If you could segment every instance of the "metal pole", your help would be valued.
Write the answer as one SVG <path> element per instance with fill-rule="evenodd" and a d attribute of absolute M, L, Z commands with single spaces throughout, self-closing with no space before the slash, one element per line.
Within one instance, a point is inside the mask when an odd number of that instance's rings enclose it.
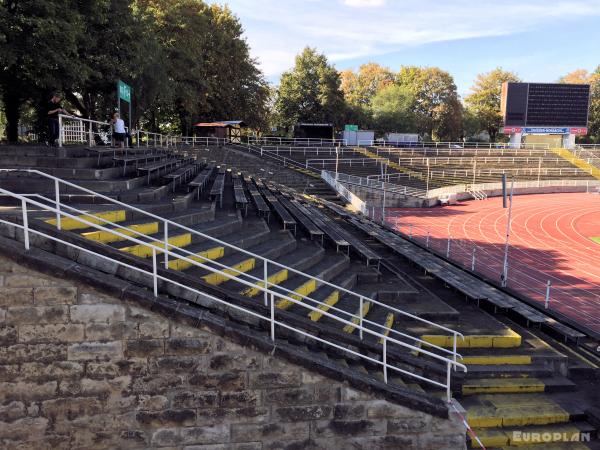
<path fill-rule="evenodd" d="M 164 255 L 164 259 L 165 269 L 169 269 L 168 258 L 168 222 L 164 220 L 164 250 L 165 248 Z"/>
<path fill-rule="evenodd" d="M 446 257 L 449 258 L 450 254 L 451 243 L 451 239 L 452 239 L 450 235 L 449 235 L 447 243 L 447 248 Z"/>
<path fill-rule="evenodd" d="M 430 171 L 430 162 L 429 158 L 427 158 L 426 163 L 427 167 L 426 186 L 426 197 L 428 198 L 429 185 Z"/>
<path fill-rule="evenodd" d="M 338 174 L 339 154 L 339 147 L 340 146 L 336 147 L 336 166 L 335 172 L 336 174 L 335 179 L 337 182 L 339 177 Z"/>
<path fill-rule="evenodd" d="M 363 338 L 363 310 L 364 300 L 362 296 L 360 296 L 359 305 L 359 334 L 361 341 Z"/>
<path fill-rule="evenodd" d="M 429 248 L 430 234 L 429 230 L 427 231 L 426 240 L 426 247 Z"/>
<path fill-rule="evenodd" d="M 24 240 L 25 249 L 28 250 L 30 249 L 29 234 L 28 217 L 26 201 L 24 198 L 22 201 L 22 218 L 23 222 Z"/>
<path fill-rule="evenodd" d="M 472 253 L 471 271 L 473 272 L 475 271 L 476 253 L 476 247 L 474 247 Z"/>
<path fill-rule="evenodd" d="M 267 293 L 268 285 L 268 272 L 267 261 L 265 258 L 263 261 L 264 289 L 264 305 L 268 307 L 268 291 Z"/>
<path fill-rule="evenodd" d="M 508 260 L 509 240 L 511 227 L 512 211 L 513 196 L 514 184 L 514 177 L 511 181 L 511 187 L 509 201 L 509 211 L 508 215 L 506 237 L 504 254 L 503 271 L 501 278 L 501 283 L 502 287 L 506 287 L 507 283 L 508 271 Z"/>
<path fill-rule="evenodd" d="M 549 305 L 550 298 L 551 282 L 549 279 L 547 282 L 546 290 L 545 303 L 545 309 L 548 309 Z"/>
<path fill-rule="evenodd" d="M 388 380 L 387 375 L 387 338 L 385 335 L 383 338 L 383 367 L 384 381 L 387 385 Z"/>
<path fill-rule="evenodd" d="M 55 193 L 56 211 L 56 215 L 57 229 L 61 231 L 61 223 L 60 204 L 59 183 L 59 179 L 55 179 Z"/>
<path fill-rule="evenodd" d="M 62 117 L 60 113 L 58 117 L 59 125 L 59 129 L 58 146 L 61 147 L 62 147 L 63 143 L 63 134 Z"/>
<path fill-rule="evenodd" d="M 158 295 L 158 289 L 157 284 L 158 280 L 157 275 L 157 261 L 156 248 L 153 247 L 152 250 L 153 271 L 153 282 L 154 296 L 157 297 Z"/>
<path fill-rule="evenodd" d="M 540 185 L 541 167 L 542 165 L 542 159 L 540 156 L 539 160 L 538 171 L 538 177 L 537 182 L 539 188 Z"/>
<path fill-rule="evenodd" d="M 274 299 L 275 297 L 273 293 L 271 295 L 270 311 L 271 317 L 271 324 L 270 322 L 271 328 L 271 337 L 272 341 L 275 341 L 275 306 Z"/>
<path fill-rule="evenodd" d="M 382 212 L 382 224 L 385 224 L 385 211 L 386 193 L 385 187 L 384 185 L 383 194 Z"/>

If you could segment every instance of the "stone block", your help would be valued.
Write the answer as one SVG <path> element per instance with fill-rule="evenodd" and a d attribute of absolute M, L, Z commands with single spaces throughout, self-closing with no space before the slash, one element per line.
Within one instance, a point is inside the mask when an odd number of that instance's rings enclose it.
<path fill-rule="evenodd" d="M 17 344 L 6 347 L 0 347 L 0 364 L 15 364 L 28 361 L 45 362 L 50 362 L 58 360 L 67 360 L 67 348 L 66 344 Z"/>
<path fill-rule="evenodd" d="M 83 361 L 87 360 L 96 361 L 100 361 L 119 360 L 123 358 L 123 349 L 122 342 L 118 341 L 114 341 L 110 342 L 87 342 L 75 344 L 71 344 L 68 348 L 68 360 Z"/>
<path fill-rule="evenodd" d="M 231 423 L 235 422 L 240 423 L 267 423 L 270 419 L 270 411 L 268 408 L 258 407 L 232 408 L 199 408 L 197 411 L 197 425 L 212 424 L 216 424 L 228 422 Z"/>
<path fill-rule="evenodd" d="M 240 423 L 231 425 L 231 438 L 232 442 L 250 442 L 254 441 L 261 442 L 268 440 L 295 439 L 307 439 L 309 436 L 309 422 L 297 422 L 295 423 L 278 423 L 252 424 Z"/>
<path fill-rule="evenodd" d="M 299 406 L 277 407 L 273 407 L 273 414 L 276 419 L 282 422 L 293 422 L 317 420 L 327 419 L 331 418 L 333 408 L 328 405 L 310 405 L 308 406 Z"/>
<path fill-rule="evenodd" d="M 33 288 L 12 288 L 0 287 L 0 307 L 13 307 L 29 305 L 33 304 Z"/>
<path fill-rule="evenodd" d="M 377 435 L 384 435 L 386 432 L 386 421 L 382 420 L 331 420 L 329 421 L 318 421 L 312 422 L 312 429 L 314 437 L 333 437 Z"/>
<path fill-rule="evenodd" d="M 62 323 L 68 322 L 68 306 L 54 305 L 56 306 L 37 306 L 11 307 L 7 309 L 5 321 L 8 324 L 22 325 L 25 324 L 39 324 Z"/>
<path fill-rule="evenodd" d="M 100 341 L 112 340 L 131 339 L 136 339 L 138 335 L 137 329 L 127 322 L 103 323 L 96 322 L 94 323 L 89 323 L 85 324 L 85 334 L 87 340 Z"/>
<path fill-rule="evenodd" d="M 0 422 L 0 439 L 5 439 L 24 442 L 28 441 L 32 441 L 37 439 L 41 439 L 44 435 L 48 426 L 48 419 L 40 417 L 36 418 L 23 418 L 7 423 Z"/>
<path fill-rule="evenodd" d="M 206 390 L 217 389 L 225 391 L 236 390 L 240 390 L 246 388 L 246 374 L 238 372 L 223 372 L 221 373 L 197 373 L 189 378 L 189 384 L 198 388 Z"/>
<path fill-rule="evenodd" d="M 84 370 L 84 366 L 80 363 L 69 361 L 57 361 L 49 363 L 30 362 L 21 364 L 21 370 L 20 377 L 25 381 L 47 380 L 51 380 L 55 379 L 60 380 L 79 378 L 83 375 Z"/>
<path fill-rule="evenodd" d="M 90 304 L 88 305 L 103 304 L 116 304 L 122 306 L 122 300 L 118 298 L 113 297 L 103 294 L 99 292 L 91 291 L 83 291 L 80 289 L 78 294 L 77 303 L 81 305 Z"/>
<path fill-rule="evenodd" d="M 294 405 L 314 403 L 315 401 L 314 389 L 310 386 L 303 386 L 299 388 L 289 388 L 269 389 L 264 391 L 264 396 L 263 396 L 265 405 Z"/>
<path fill-rule="evenodd" d="M 84 304 L 82 305 L 74 305 L 70 307 L 71 321 L 77 323 L 88 323 L 93 322 L 108 323 L 123 322 L 125 319 L 125 309 L 122 305 L 106 304 Z"/>
<path fill-rule="evenodd" d="M 35 401 L 51 398 L 55 396 L 57 392 L 57 382 L 55 381 L 39 382 L 41 383 L 18 381 L 11 383 L 9 382 L 3 383 L 2 388 L 0 391 L 0 404 L 9 401 L 20 401 L 24 402 Z"/>
<path fill-rule="evenodd" d="M 169 404 L 169 400 L 166 396 L 162 395 L 140 395 L 138 401 L 139 409 L 146 410 L 161 410 L 166 408 Z M 183 405 L 178 405 L 172 404 L 176 408 L 187 407 Z"/>
<path fill-rule="evenodd" d="M 154 447 L 179 446 L 182 441 L 181 433 L 179 428 L 159 428 L 152 434 L 151 441 L 151 446 Z"/>
<path fill-rule="evenodd" d="M 182 386 L 184 380 L 182 376 L 169 374 L 155 374 L 155 375 L 136 378 L 133 380 L 131 389 L 133 393 L 140 394 L 150 394 L 152 395 L 164 393 L 174 388 Z"/>
<path fill-rule="evenodd" d="M 144 357 L 155 356 L 164 354 L 164 341 L 156 339 L 147 339 L 143 340 L 126 340 L 125 355 L 127 357 Z"/>
<path fill-rule="evenodd" d="M 20 373 L 19 365 L 15 364 L 13 365 L 0 365 L 0 382 L 8 381 L 12 381 L 16 380 Z"/>
<path fill-rule="evenodd" d="M 297 372 L 277 372 L 267 371 L 251 373 L 249 377 L 249 384 L 251 388 L 265 389 L 291 387 L 299 387 L 301 383 L 301 374 L 299 369 Z"/>
<path fill-rule="evenodd" d="M 158 373 L 163 371 L 167 371 L 175 373 L 194 373 L 203 363 L 202 357 L 182 356 L 162 356 L 160 357 L 153 357 L 149 359 L 148 365 L 150 373 Z"/>
<path fill-rule="evenodd" d="M 80 324 L 60 323 L 62 324 L 23 325 L 21 325 L 19 331 L 19 340 L 24 343 L 45 342 L 79 342 L 84 340 L 84 325 Z"/>
<path fill-rule="evenodd" d="M 0 422 L 11 422 L 15 420 L 27 416 L 27 409 L 25 406 L 25 404 L 19 401 L 14 401 L 0 406 Z"/>
<path fill-rule="evenodd" d="M 399 405 L 393 404 L 384 400 L 375 400 L 370 402 L 367 411 L 367 418 L 396 418 L 409 417 L 414 416 L 414 412 L 403 406 Z"/>
<path fill-rule="evenodd" d="M 193 355 L 206 354 L 210 352 L 212 348 L 210 339 L 200 338 L 171 338 L 166 341 L 165 353 L 168 355 Z"/>
<path fill-rule="evenodd" d="M 142 339 L 155 339 L 168 338 L 170 333 L 169 332 L 169 321 L 157 321 L 155 322 L 145 322 L 139 324 L 139 337 Z"/>
<path fill-rule="evenodd" d="M 260 391 L 256 390 L 241 390 L 243 391 L 225 392 L 221 392 L 221 401 L 220 403 L 222 407 L 238 408 L 256 406 L 260 405 Z"/>
<path fill-rule="evenodd" d="M 388 434 L 392 434 L 399 435 L 407 433 L 420 433 L 430 429 L 431 421 L 424 415 L 418 415 L 416 416 L 399 418 L 395 419 L 388 419 L 388 426 L 387 430 Z"/>
<path fill-rule="evenodd" d="M 77 288 L 73 286 L 47 286 L 43 287 L 37 287 L 33 289 L 33 293 L 34 303 L 37 305 L 48 305 L 71 304 L 75 303 L 77 296 Z"/>
<path fill-rule="evenodd" d="M 224 353 L 211 355 L 209 361 L 209 368 L 216 371 L 227 370 L 256 370 L 260 368 L 261 359 L 255 354 L 246 353 L 240 354 L 234 354 Z"/>
<path fill-rule="evenodd" d="M 458 430 L 453 434 L 423 433 L 418 436 L 418 449 L 435 450 L 462 450 L 466 449 L 466 441 L 463 433 Z"/>
<path fill-rule="evenodd" d="M 337 420 L 352 420 L 361 419 L 365 417 L 366 413 L 366 408 L 364 404 L 356 404 L 351 403 L 347 404 L 335 404 L 334 409 L 333 418 Z"/>
<path fill-rule="evenodd" d="M 204 444 L 225 443 L 229 441 L 230 433 L 230 428 L 229 424 L 220 424 L 212 426 L 192 427 L 181 429 L 182 444 Z"/>
<path fill-rule="evenodd" d="M 93 416 L 102 413 L 102 404 L 99 400 L 89 397 L 85 398 L 64 398 L 48 400 L 41 403 L 41 414 L 56 423 L 75 420 L 80 417 Z"/>
<path fill-rule="evenodd" d="M 196 412 L 192 409 L 167 409 L 160 411 L 138 411 L 136 414 L 136 419 L 142 426 L 162 426 L 166 425 L 175 426 L 189 426 L 194 424 L 196 420 Z"/>
<path fill-rule="evenodd" d="M 172 323 L 170 329 L 170 334 L 172 338 L 208 338 L 208 334 L 206 332 L 194 327 L 187 325 L 176 323 Z"/>
<path fill-rule="evenodd" d="M 217 407 L 219 396 L 217 391 L 191 391 L 187 390 L 185 391 L 179 391 L 174 393 L 172 397 L 172 406 L 175 408 L 198 408 Z"/>
<path fill-rule="evenodd" d="M 18 339 L 18 334 L 16 326 L 0 326 L 0 346 L 6 346 L 16 344 Z"/>
<path fill-rule="evenodd" d="M 4 287 L 32 288 L 36 287 L 57 285 L 58 283 L 40 274 L 33 274 L 33 272 L 28 273 L 19 273 L 9 274 L 5 275 L 4 282 Z"/>

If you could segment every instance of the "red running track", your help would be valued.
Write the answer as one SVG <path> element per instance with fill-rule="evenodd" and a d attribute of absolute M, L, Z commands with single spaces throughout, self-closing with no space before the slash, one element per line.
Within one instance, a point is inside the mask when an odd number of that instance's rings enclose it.
<path fill-rule="evenodd" d="M 551 281 L 549 306 L 595 331 L 600 333 L 600 243 L 592 242 L 591 237 L 600 237 L 600 195 L 594 194 L 579 193 L 575 194 L 532 195 L 515 196 L 513 200 L 513 216 L 509 247 L 508 287 L 544 304 L 547 280 Z M 502 208 L 502 199 L 498 197 L 480 201 L 463 202 L 456 205 L 424 209 L 418 208 L 396 208 L 386 209 L 386 221 L 401 232 L 425 243 L 429 240 L 429 246 L 444 254 L 448 252 L 448 239 L 450 235 L 450 258 L 467 268 L 471 268 L 475 249 L 475 270 L 492 279 L 499 281 L 502 272 L 508 210 Z"/>

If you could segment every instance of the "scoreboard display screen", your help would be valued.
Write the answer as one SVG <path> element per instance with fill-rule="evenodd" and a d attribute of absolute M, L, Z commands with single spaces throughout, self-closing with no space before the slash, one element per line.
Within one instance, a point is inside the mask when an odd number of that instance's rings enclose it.
<path fill-rule="evenodd" d="M 505 127 L 587 127 L 590 96 L 590 86 L 585 84 L 533 83 L 511 83 L 502 84 L 501 108 Z"/>

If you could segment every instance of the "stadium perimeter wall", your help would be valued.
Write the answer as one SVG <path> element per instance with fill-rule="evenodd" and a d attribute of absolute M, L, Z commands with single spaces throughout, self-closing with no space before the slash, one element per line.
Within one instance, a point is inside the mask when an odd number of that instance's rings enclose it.
<path fill-rule="evenodd" d="M 464 428 L 454 414 L 448 419 L 436 417 L 382 400 L 289 362 L 236 343 L 193 324 L 166 317 L 137 302 L 111 297 L 86 284 L 50 276 L 0 255 L 0 447 L 25 449 L 118 448 L 164 448 L 185 450 L 340 449 L 384 449 L 460 450 L 465 448 Z"/>

